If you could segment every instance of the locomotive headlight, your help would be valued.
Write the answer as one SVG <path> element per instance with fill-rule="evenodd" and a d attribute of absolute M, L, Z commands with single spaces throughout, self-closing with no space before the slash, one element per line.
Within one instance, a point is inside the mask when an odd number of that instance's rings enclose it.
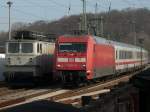
<path fill-rule="evenodd" d="M 88 75 L 91 71 L 89 70 L 87 71 Z"/>
<path fill-rule="evenodd" d="M 81 66 L 86 67 L 85 63 L 84 65 Z"/>
<path fill-rule="evenodd" d="M 59 65 L 58 63 L 57 67 L 61 67 L 60 63 Z"/>
<path fill-rule="evenodd" d="M 32 58 L 31 59 L 30 57 L 29 62 L 32 62 Z"/>

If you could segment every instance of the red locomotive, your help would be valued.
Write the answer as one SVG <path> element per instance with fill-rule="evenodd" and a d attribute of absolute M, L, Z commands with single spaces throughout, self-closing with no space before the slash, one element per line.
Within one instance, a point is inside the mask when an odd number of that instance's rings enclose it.
<path fill-rule="evenodd" d="M 145 66 L 148 62 L 148 52 L 145 50 L 139 47 L 127 44 L 112 41 L 104 39 L 104 38 L 92 36 L 91 35 L 71 36 L 67 35 L 69 36 L 61 36 L 57 39 L 56 43 L 55 56 L 55 62 L 54 66 L 55 76 L 57 77 L 61 77 L 64 83 L 76 83 L 91 80 L 96 78 L 100 78 L 105 76 L 112 75 L 117 73 L 126 72 L 131 70 L 140 68 L 142 66 L 140 65 Z"/>

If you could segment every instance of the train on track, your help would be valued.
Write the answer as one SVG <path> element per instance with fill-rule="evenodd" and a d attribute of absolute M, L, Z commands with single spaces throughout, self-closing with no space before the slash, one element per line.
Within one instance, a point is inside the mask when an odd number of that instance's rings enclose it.
<path fill-rule="evenodd" d="M 19 31 L 15 33 L 14 39 L 6 41 L 6 61 L 4 75 L 6 82 L 13 83 L 19 82 L 23 83 L 23 81 L 26 82 L 35 82 L 42 79 L 50 79 L 52 76 L 52 70 L 53 56 L 55 45 L 55 43 L 51 40 L 47 38 L 48 37 L 40 33 L 27 31 Z"/>
<path fill-rule="evenodd" d="M 65 35 L 59 37 L 56 42 L 55 52 L 54 73 L 55 77 L 57 78 L 61 78 L 64 84 L 72 83 L 77 84 L 80 82 L 84 82 L 89 81 L 94 79 L 112 75 L 119 75 L 122 73 L 133 71 L 137 70 L 142 68 L 148 64 L 148 51 L 147 51 L 141 47 L 139 47 L 123 43 L 113 41 L 109 40 L 99 37 L 88 35 L 73 36 L 71 35 Z"/>
<path fill-rule="evenodd" d="M 59 78 L 65 84 L 79 84 L 79 83 L 91 81 L 95 79 L 110 76 L 114 76 L 119 75 L 122 73 L 133 71 L 140 69 L 144 67 L 148 64 L 148 53 L 144 48 L 140 47 L 118 42 L 113 41 L 105 39 L 100 37 L 89 35 L 67 35 L 59 36 L 56 42 L 54 42 L 54 38 L 49 38 L 43 34 L 34 32 L 26 31 L 18 31 L 13 40 L 8 40 L 6 43 L 6 61 L 4 75 L 6 82 L 13 83 L 19 82 L 24 83 L 33 82 L 37 82 L 40 80 L 47 81 L 45 80 L 51 81 L 55 81 Z"/>

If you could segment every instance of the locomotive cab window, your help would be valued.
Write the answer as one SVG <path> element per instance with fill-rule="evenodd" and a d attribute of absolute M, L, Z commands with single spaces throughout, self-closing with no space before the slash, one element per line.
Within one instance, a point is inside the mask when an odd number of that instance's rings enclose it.
<path fill-rule="evenodd" d="M 33 44 L 31 43 L 22 43 L 22 53 L 32 53 L 33 51 Z"/>
<path fill-rule="evenodd" d="M 19 43 L 9 43 L 8 46 L 8 52 L 11 53 L 19 53 Z"/>
<path fill-rule="evenodd" d="M 60 43 L 59 46 L 59 52 L 86 52 L 86 44 L 84 43 Z"/>

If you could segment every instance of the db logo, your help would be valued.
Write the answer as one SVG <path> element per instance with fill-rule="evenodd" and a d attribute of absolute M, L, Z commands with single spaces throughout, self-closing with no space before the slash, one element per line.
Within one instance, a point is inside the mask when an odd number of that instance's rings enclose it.
<path fill-rule="evenodd" d="M 70 62 L 74 62 L 74 58 L 69 58 L 68 61 Z"/>

